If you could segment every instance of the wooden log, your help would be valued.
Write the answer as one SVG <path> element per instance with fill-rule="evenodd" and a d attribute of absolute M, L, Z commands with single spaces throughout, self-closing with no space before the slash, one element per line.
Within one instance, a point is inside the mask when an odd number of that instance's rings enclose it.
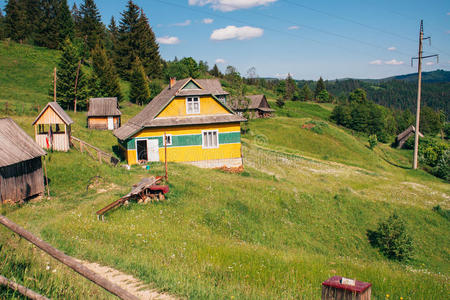
<path fill-rule="evenodd" d="M 29 299 L 38 300 L 49 300 L 49 298 L 43 296 L 25 287 L 10 280 L 5 277 L 0 275 L 0 285 L 6 286 L 12 289 L 29 298 Z"/>
<path fill-rule="evenodd" d="M 4 216 L 0 214 L 0 223 L 6 227 L 27 240 L 41 249 L 45 252 L 65 265 L 73 269 L 73 270 L 106 290 L 122 299 L 138 300 L 139 298 L 133 295 L 127 291 L 96 273 L 86 267 L 71 257 L 65 254 L 61 251 L 53 247 L 35 236 L 10 220 Z"/>

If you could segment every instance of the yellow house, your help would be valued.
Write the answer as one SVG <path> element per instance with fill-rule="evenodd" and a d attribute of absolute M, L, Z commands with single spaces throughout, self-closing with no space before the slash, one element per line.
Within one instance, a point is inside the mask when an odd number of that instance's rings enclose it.
<path fill-rule="evenodd" d="M 165 161 L 165 146 L 167 150 L 167 161 L 191 163 L 201 167 L 219 167 L 223 166 L 232 167 L 242 165 L 240 123 L 247 120 L 237 115 L 221 101 L 216 96 L 219 91 L 206 88 L 211 84 L 202 84 L 191 78 L 180 80 L 171 79 L 170 84 L 141 111 L 127 123 L 113 132 L 118 139 L 119 145 L 126 154 L 126 159 L 129 165 L 144 161 Z"/>

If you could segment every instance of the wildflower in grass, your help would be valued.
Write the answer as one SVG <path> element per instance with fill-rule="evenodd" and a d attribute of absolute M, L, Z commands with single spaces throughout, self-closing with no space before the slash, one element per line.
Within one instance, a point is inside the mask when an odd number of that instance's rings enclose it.
<path fill-rule="evenodd" d="M 386 299 L 389 299 L 390 297 L 390 295 L 388 294 L 386 294 Z"/>

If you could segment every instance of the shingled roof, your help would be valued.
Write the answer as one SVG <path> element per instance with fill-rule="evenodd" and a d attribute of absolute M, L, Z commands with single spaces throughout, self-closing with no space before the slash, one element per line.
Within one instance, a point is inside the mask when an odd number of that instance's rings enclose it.
<path fill-rule="evenodd" d="M 48 107 L 51 107 L 54 112 L 59 116 L 66 125 L 69 125 L 73 123 L 73 121 L 70 117 L 64 110 L 57 102 L 49 102 L 40 113 L 36 118 L 32 124 L 33 125 L 37 122 Z"/>
<path fill-rule="evenodd" d="M 215 95 L 229 95 L 229 93 L 224 90 L 219 80 L 217 79 L 197 79 L 196 82 L 197 82 L 205 89 L 210 91 Z"/>
<path fill-rule="evenodd" d="M 191 116 L 187 117 L 170 117 L 154 119 L 171 101 L 175 96 L 181 96 L 215 95 L 214 92 L 207 89 L 199 82 L 191 78 L 175 81 L 172 87 L 168 86 L 158 95 L 139 113 L 124 125 L 114 131 L 114 135 L 121 140 L 125 140 L 142 129 L 148 127 L 171 126 L 198 124 L 223 123 L 247 121 L 246 119 L 234 114 L 233 111 L 219 101 L 217 102 L 225 107 L 232 115 L 204 115 L 196 117 Z M 193 81 L 204 89 L 189 89 L 181 90 L 185 85 L 191 81 Z"/>
<path fill-rule="evenodd" d="M 120 116 L 121 114 L 120 110 L 118 108 L 117 100 L 116 96 L 111 98 L 90 98 L 89 103 L 89 109 L 87 115 L 89 117 L 114 116 Z"/>
<path fill-rule="evenodd" d="M 47 153 L 10 118 L 2 118 L 0 121 L 0 167 L 3 167 L 45 155 Z"/>
<path fill-rule="evenodd" d="M 247 109 L 259 109 L 268 112 L 274 111 L 275 110 L 271 109 L 267 102 L 265 95 L 261 94 L 262 95 L 251 95 L 245 96 L 245 100 L 244 100 L 240 102 L 236 99 L 232 101 L 232 108 L 236 110 L 249 108 Z"/>

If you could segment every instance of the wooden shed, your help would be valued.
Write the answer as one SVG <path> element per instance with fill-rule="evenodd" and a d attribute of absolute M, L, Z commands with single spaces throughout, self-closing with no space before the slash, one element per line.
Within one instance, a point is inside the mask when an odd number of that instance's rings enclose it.
<path fill-rule="evenodd" d="M 244 100 L 239 101 L 238 99 L 234 99 L 231 104 L 232 109 L 241 115 L 246 111 L 248 112 L 249 118 L 253 119 L 258 118 L 267 118 L 272 117 L 275 110 L 271 109 L 269 104 L 264 94 L 259 95 L 246 95 Z"/>
<path fill-rule="evenodd" d="M 91 98 L 89 101 L 89 107 L 87 115 L 87 120 L 88 128 L 94 129 L 107 130 L 113 130 L 119 128 L 121 124 L 121 113 L 118 107 L 118 103 L 117 98 Z"/>
<path fill-rule="evenodd" d="M 73 121 L 57 102 L 49 102 L 40 113 L 33 123 L 35 130 L 35 139 L 38 145 L 44 148 L 59 151 L 68 151 L 70 147 L 71 125 Z"/>
<path fill-rule="evenodd" d="M 12 203 L 20 202 L 32 196 L 40 194 L 44 192 L 44 181 L 41 157 L 47 153 L 10 118 L 4 118 L 0 120 L 0 199 L 1 203 L 13 202 Z"/>
<path fill-rule="evenodd" d="M 396 137 L 396 142 L 397 148 L 402 148 L 404 144 L 411 136 L 415 134 L 415 127 L 412 125 L 405 130 Z M 420 137 L 424 137 L 422 133 L 421 134 L 419 130 L 419 135 Z"/>

